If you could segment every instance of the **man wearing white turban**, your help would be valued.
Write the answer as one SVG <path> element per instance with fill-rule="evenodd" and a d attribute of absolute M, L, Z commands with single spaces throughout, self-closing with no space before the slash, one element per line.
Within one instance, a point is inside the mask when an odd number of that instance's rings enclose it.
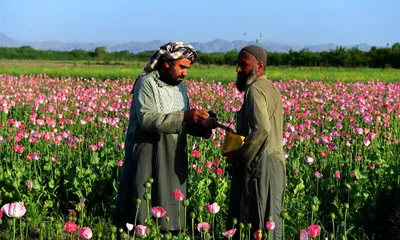
<path fill-rule="evenodd" d="M 150 207 L 159 206 L 165 209 L 170 220 L 168 225 L 165 218 L 161 218 L 161 229 L 170 231 L 179 230 L 179 218 L 183 228 L 184 211 L 180 211 L 178 216 L 178 203 L 173 196 L 173 190 L 178 189 L 187 197 L 188 160 L 187 155 L 187 134 L 199 137 L 207 138 L 211 137 L 212 129 L 217 127 L 216 117 L 213 113 L 197 109 L 190 109 L 186 84 L 183 80 L 187 75 L 188 68 L 196 61 L 197 54 L 191 45 L 181 42 L 171 42 L 160 47 L 154 54 L 136 81 L 132 90 L 133 98 L 130 110 L 130 116 L 125 145 L 125 159 L 122 176 L 121 176 L 114 220 L 117 226 L 125 228 L 126 223 L 134 224 L 136 212 L 138 215 L 137 224 L 144 224 L 148 211 L 144 200 L 145 190 L 144 185 L 151 177 L 154 181 L 151 188 Z M 139 197 L 142 201 L 138 211 L 136 211 L 136 201 Z"/>

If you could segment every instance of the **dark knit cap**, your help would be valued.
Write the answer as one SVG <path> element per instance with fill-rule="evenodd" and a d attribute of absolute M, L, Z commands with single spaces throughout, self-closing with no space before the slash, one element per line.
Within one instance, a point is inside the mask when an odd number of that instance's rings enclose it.
<path fill-rule="evenodd" d="M 267 57 L 266 50 L 265 52 L 264 48 L 258 45 L 249 45 L 245 47 L 240 51 L 246 51 L 251 54 L 259 61 L 262 61 L 266 66 Z"/>

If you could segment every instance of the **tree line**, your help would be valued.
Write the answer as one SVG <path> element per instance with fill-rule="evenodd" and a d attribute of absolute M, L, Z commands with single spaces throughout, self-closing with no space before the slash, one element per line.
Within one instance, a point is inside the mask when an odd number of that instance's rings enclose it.
<path fill-rule="evenodd" d="M 341 46 L 333 50 L 316 52 L 313 52 L 307 49 L 303 49 L 298 51 L 290 50 L 287 52 L 267 52 L 268 57 L 267 61 L 267 65 L 272 66 L 281 66 L 296 67 L 301 66 L 310 67 L 314 66 L 325 67 L 346 67 L 395 68 L 400 68 L 400 43 L 396 43 L 391 46 L 382 47 L 384 48 L 371 47 L 369 51 L 362 51 L 355 47 L 347 49 Z M 114 62 L 114 64 L 122 64 L 123 61 L 136 61 L 147 62 L 155 51 L 146 51 L 135 53 L 127 50 L 108 52 L 105 46 L 97 47 L 94 51 L 77 49 L 69 51 L 38 50 L 28 46 L 23 46 L 18 48 L 4 47 L 0 47 L 0 59 L 32 60 L 69 61 L 86 61 L 90 62 L 94 61 L 98 63 L 107 64 Z M 204 53 L 198 50 L 198 64 L 235 65 L 238 54 L 238 50 L 233 50 L 226 52 L 222 52 Z"/>

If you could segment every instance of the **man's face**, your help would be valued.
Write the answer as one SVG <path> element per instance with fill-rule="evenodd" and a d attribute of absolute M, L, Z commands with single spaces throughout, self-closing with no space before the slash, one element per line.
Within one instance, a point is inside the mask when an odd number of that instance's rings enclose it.
<path fill-rule="evenodd" d="M 166 72 L 166 77 L 168 81 L 169 84 L 174 85 L 179 85 L 187 75 L 187 71 L 189 68 L 191 64 L 191 61 L 188 59 L 182 59 L 174 61 L 174 64 L 169 64 L 167 69 Z"/>
<path fill-rule="evenodd" d="M 246 87 L 255 80 L 257 79 L 257 60 L 249 53 L 245 51 L 243 51 L 239 53 L 239 54 L 237 62 L 237 66 L 236 70 L 237 74 L 236 85 L 237 89 L 241 92 L 245 91 Z"/>

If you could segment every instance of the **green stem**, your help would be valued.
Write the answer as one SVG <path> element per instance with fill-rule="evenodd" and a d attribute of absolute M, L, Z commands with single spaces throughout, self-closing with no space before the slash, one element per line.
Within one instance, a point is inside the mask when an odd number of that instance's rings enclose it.
<path fill-rule="evenodd" d="M 192 240 L 194 240 L 194 218 L 191 219 L 192 225 Z"/>
<path fill-rule="evenodd" d="M 28 227 L 29 229 L 28 224 L 30 223 L 27 223 L 25 231 L 25 239 L 28 239 Z M 58 240 L 58 239 L 57 238 L 57 240 Z"/>
<path fill-rule="evenodd" d="M 313 225 L 313 219 L 314 211 L 312 209 L 311 214 L 311 225 Z"/>
<path fill-rule="evenodd" d="M 15 224 L 16 220 L 17 219 L 13 218 L 13 239 L 15 240 L 16 232 L 16 222 Z"/>
<path fill-rule="evenodd" d="M 215 240 L 215 233 L 214 235 L 215 231 L 215 214 L 213 214 L 212 217 L 212 232 L 213 240 Z"/>
<path fill-rule="evenodd" d="M 133 228 L 134 232 L 133 237 L 135 239 L 136 230 L 136 226 L 138 214 L 139 209 L 140 205 L 141 204 L 137 204 L 135 216 L 134 227 L 133 225 L 134 229 Z"/>
<path fill-rule="evenodd" d="M 297 226 L 300 227 L 300 218 L 298 214 L 297 217 Z"/>
<path fill-rule="evenodd" d="M 38 177 L 37 165 L 37 161 L 35 160 L 33 160 L 34 163 L 35 175 L 36 180 Z"/>
<path fill-rule="evenodd" d="M 79 158 L 80 168 L 82 169 L 83 168 L 82 157 L 81 155 Z M 81 148 L 81 144 L 79 142 L 78 146 L 79 145 L 78 147 Z"/>
<path fill-rule="evenodd" d="M 151 187 L 152 188 L 150 184 L 149 191 L 150 196 L 152 193 Z"/>
<path fill-rule="evenodd" d="M 181 223 L 180 208 L 180 204 L 181 206 L 180 201 L 178 201 L 178 218 L 179 232 L 181 235 Z"/>
<path fill-rule="evenodd" d="M 84 206 L 82 203 L 82 213 L 81 222 L 81 226 L 84 226 L 84 222 L 85 214 L 84 209 L 85 211 Z"/>
<path fill-rule="evenodd" d="M 32 162 L 28 162 L 29 168 L 29 179 L 32 179 Z"/>
<path fill-rule="evenodd" d="M 167 221 L 167 233 L 170 233 L 170 221 Z"/>
<path fill-rule="evenodd" d="M 335 228 L 334 219 L 332 219 L 333 232 L 334 240 L 335 238 Z"/>
<path fill-rule="evenodd" d="M 21 240 L 23 240 L 23 233 L 22 222 L 22 218 L 18 219 L 20 220 L 20 236 Z"/>
<path fill-rule="evenodd" d="M 156 234 L 158 240 L 159 233 L 158 220 L 158 218 L 156 218 Z"/>
<path fill-rule="evenodd" d="M 346 226 L 347 211 L 347 209 L 345 209 L 344 224 L 344 234 L 346 239 L 347 239 Z"/>
<path fill-rule="evenodd" d="M 145 219 L 148 219 L 150 215 L 149 201 L 150 200 L 146 199 L 146 204 L 147 214 L 147 218 Z"/>
<path fill-rule="evenodd" d="M 187 208 L 188 207 L 184 206 L 184 235 L 186 232 L 186 223 L 187 219 L 186 221 Z"/>

